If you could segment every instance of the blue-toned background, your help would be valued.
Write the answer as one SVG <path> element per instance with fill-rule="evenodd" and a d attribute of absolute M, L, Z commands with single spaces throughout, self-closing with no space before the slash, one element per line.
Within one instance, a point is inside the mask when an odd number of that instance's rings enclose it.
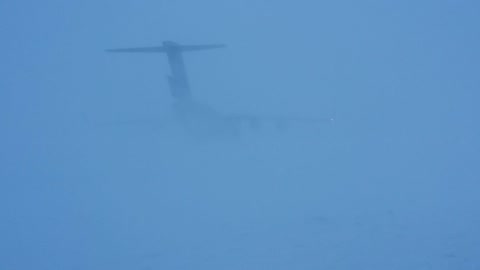
<path fill-rule="evenodd" d="M 476 1 L 352 1 L 194 0 L 135 1 L 91 0 L 77 1 L 0 1 L 0 269 L 417 269 L 480 269 L 480 190 L 478 104 L 480 97 L 480 4 Z M 170 131 L 159 123 L 169 112 L 171 103 L 165 78 L 168 68 L 164 55 L 114 55 L 103 52 L 107 48 L 160 45 L 165 39 L 187 44 L 224 42 L 229 48 L 185 56 L 195 96 L 223 111 L 289 115 L 335 116 L 335 123 L 314 131 L 307 129 L 292 130 L 286 133 L 262 132 L 235 139 L 197 140 Z"/>

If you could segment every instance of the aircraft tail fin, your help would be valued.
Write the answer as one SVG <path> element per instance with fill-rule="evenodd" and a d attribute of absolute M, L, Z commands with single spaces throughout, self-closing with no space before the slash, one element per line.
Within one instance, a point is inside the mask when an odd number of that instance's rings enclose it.
<path fill-rule="evenodd" d="M 123 48 L 106 50 L 107 52 L 120 53 L 165 53 L 168 59 L 168 62 L 170 66 L 171 73 L 168 77 L 168 82 L 170 87 L 171 95 L 176 99 L 181 100 L 185 100 L 191 97 L 188 81 L 183 59 L 183 53 L 186 52 L 215 49 L 226 47 L 225 45 L 221 44 L 193 45 L 183 45 L 170 41 L 164 41 L 161 46 L 147 47 L 143 47 Z"/>

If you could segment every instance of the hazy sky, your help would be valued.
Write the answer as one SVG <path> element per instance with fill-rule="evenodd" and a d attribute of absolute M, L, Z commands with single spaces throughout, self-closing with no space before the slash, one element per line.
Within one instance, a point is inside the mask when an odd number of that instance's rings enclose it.
<path fill-rule="evenodd" d="M 476 1 L 372 1 L 282 1 L 264 0 L 222 1 L 218 0 L 136 1 L 91 0 L 77 1 L 4 1 L 0 1 L 0 232 L 0 269 L 387 269 L 478 269 L 480 265 L 480 191 L 480 134 L 478 123 L 480 92 L 480 3 Z M 335 117 L 335 123 L 316 130 L 292 130 L 285 134 L 262 132 L 231 140 L 199 141 L 173 134 L 150 120 L 161 119 L 169 113 L 171 103 L 165 76 L 169 69 L 164 55 L 114 55 L 103 52 L 109 48 L 158 45 L 166 39 L 186 44 L 225 43 L 228 48 L 185 56 L 195 97 L 225 112 Z"/>

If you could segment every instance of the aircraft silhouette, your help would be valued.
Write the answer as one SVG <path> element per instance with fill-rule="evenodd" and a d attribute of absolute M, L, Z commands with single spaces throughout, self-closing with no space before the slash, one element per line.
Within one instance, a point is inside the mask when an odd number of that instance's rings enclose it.
<path fill-rule="evenodd" d="M 197 102 L 192 95 L 183 58 L 183 53 L 224 48 L 227 46 L 223 44 L 193 45 L 183 45 L 170 41 L 164 41 L 161 46 L 112 49 L 106 50 L 107 52 L 120 53 L 165 53 L 167 56 L 171 74 L 167 76 L 171 96 L 173 99 L 173 110 L 176 120 L 189 130 L 197 132 L 201 130 L 208 133 L 237 134 L 246 128 L 256 130 L 263 126 L 268 126 L 267 123 L 271 124 L 274 128 L 283 129 L 293 124 L 315 124 L 329 122 L 333 122 L 332 118 L 295 117 L 275 116 L 260 116 L 249 114 L 230 113 L 226 114 L 220 113 L 204 103 Z"/>

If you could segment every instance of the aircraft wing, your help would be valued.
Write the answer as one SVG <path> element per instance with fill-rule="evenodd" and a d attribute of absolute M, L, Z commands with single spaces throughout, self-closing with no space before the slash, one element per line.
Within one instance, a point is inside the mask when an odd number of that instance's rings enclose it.
<path fill-rule="evenodd" d="M 333 118 L 323 117 L 313 117 L 291 116 L 269 115 L 242 114 L 241 114 L 230 114 L 226 116 L 228 121 L 239 123 L 248 127 L 255 129 L 266 128 L 287 129 L 290 127 L 301 126 L 318 127 L 322 126 L 326 124 L 332 124 L 334 120 Z"/>

